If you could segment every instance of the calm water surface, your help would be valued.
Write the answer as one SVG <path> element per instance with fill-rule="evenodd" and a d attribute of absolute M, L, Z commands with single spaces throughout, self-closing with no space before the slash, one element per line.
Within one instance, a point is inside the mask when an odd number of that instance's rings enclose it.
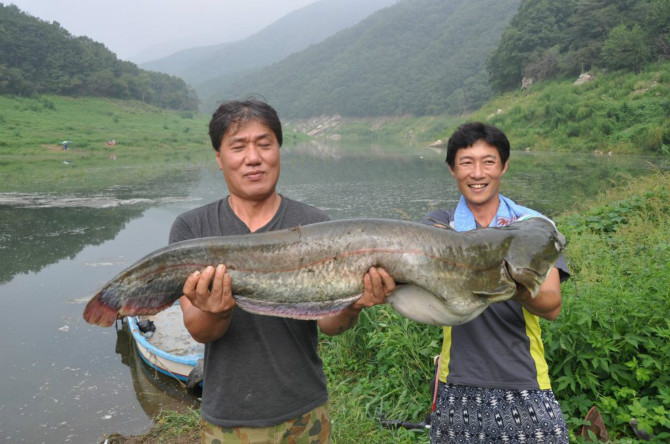
<path fill-rule="evenodd" d="M 175 409 L 192 404 L 194 400 L 181 396 L 179 387 L 156 377 L 137 361 L 127 331 L 87 325 L 80 317 L 86 302 L 99 286 L 141 257 L 166 244 L 171 223 L 182 212 L 224 196 L 227 190 L 214 162 L 134 189 L 122 185 L 95 195 L 62 196 L 10 194 L 0 195 L 0 295 L 3 305 L 1 318 L 3 356 L 0 360 L 0 435 L 7 442 L 99 442 L 106 433 L 140 434 L 152 427 L 151 419 L 162 407 Z M 278 190 L 286 195 L 321 208 L 334 218 L 377 217 L 418 221 L 428 211 L 437 208 L 452 208 L 459 195 L 445 166 L 443 150 L 372 145 L 360 152 L 338 145 L 307 145 L 282 148 L 282 172 Z M 593 196 L 621 178 L 645 173 L 649 167 L 646 158 L 562 155 L 514 152 L 502 191 L 522 204 L 553 215 Z"/>

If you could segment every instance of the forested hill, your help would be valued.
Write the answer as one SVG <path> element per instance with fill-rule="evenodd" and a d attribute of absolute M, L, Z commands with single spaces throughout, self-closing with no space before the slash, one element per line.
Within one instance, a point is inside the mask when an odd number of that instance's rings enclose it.
<path fill-rule="evenodd" d="M 194 91 L 181 79 L 170 75 L 142 70 L 132 63 L 120 60 L 102 44 L 85 37 L 74 37 L 56 22 L 48 23 L 23 12 L 17 6 L 0 4 L 0 94 L 10 94 L 27 96 L 44 93 L 71 96 L 96 96 L 138 100 L 163 108 L 193 110 L 197 109 L 198 101 Z"/>
<path fill-rule="evenodd" d="M 307 117 L 324 114 L 338 114 L 352 116 L 396 115 L 403 114 L 424 115 L 475 109 L 488 100 L 491 94 L 486 71 L 486 59 L 496 47 L 505 28 L 517 11 L 519 0 L 402 0 L 396 4 L 374 13 L 357 25 L 341 32 L 319 44 L 310 47 L 256 73 L 248 74 L 233 83 L 228 83 L 209 97 L 200 97 L 207 109 L 222 99 L 260 92 L 287 117 Z"/>
<path fill-rule="evenodd" d="M 142 68 L 163 72 L 181 77 L 202 94 L 201 84 L 218 77 L 218 82 L 227 81 L 231 76 L 271 64 L 321 41 L 341 30 L 358 23 L 373 12 L 396 2 L 398 0 L 321 0 L 290 13 L 258 32 L 242 40 L 209 46 L 188 49 L 154 61 L 140 64 Z"/>
<path fill-rule="evenodd" d="M 535 81 L 556 78 L 573 78 L 582 73 L 594 70 L 624 70 L 636 72 L 650 62 L 670 58 L 670 0 L 522 0 L 518 13 L 505 31 L 499 46 L 490 58 L 488 66 L 492 88 L 496 91 L 503 91 L 519 88 L 524 77 Z"/>

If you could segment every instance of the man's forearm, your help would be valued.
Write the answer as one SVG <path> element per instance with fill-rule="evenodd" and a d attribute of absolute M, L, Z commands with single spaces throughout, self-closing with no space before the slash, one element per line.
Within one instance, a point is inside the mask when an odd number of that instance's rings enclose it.
<path fill-rule="evenodd" d="M 349 306 L 337 314 L 324 318 L 318 320 L 318 324 L 321 331 L 326 335 L 333 336 L 340 334 L 349 329 L 353 328 L 357 323 L 359 315 L 363 308 L 354 308 L 353 306 Z"/>
<path fill-rule="evenodd" d="M 184 324 L 192 337 L 198 342 L 203 343 L 211 342 L 221 337 L 226 333 L 232 317 L 232 310 L 227 313 L 211 313 L 205 312 L 192 305 L 186 297 L 181 297 L 180 304 L 182 309 Z"/>

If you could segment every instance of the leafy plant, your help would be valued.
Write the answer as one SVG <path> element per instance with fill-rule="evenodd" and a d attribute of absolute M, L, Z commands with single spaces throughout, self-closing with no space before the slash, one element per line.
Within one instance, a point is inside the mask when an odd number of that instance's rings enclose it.
<path fill-rule="evenodd" d="M 563 286 L 564 304 L 559 320 L 545 325 L 545 347 L 555 391 L 572 427 L 577 427 L 589 408 L 594 404 L 600 409 L 611 436 L 631 436 L 629 421 L 634 417 L 640 426 L 660 437 L 670 437 L 669 403 L 668 390 L 670 382 L 670 323 L 666 315 L 670 310 L 670 248 L 667 244 L 669 200 L 669 175 L 659 173 L 635 182 L 634 188 L 624 190 L 613 204 L 604 203 L 582 213 L 564 216 L 558 219 L 559 227 L 569 240 L 566 254 L 573 266 L 573 277 Z"/>

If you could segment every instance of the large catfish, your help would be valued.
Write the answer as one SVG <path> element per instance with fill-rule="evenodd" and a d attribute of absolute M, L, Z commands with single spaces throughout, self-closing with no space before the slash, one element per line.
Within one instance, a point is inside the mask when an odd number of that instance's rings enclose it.
<path fill-rule="evenodd" d="M 518 285 L 525 286 L 534 297 L 564 247 L 565 240 L 551 221 L 542 217 L 532 217 L 501 228 L 487 228 L 461 232 L 409 222 L 381 219 L 337 220 L 258 234 L 203 238 L 179 242 L 155 251 L 120 273 L 103 287 L 89 302 L 84 312 L 85 321 L 107 327 L 123 316 L 154 314 L 173 304 L 182 294 L 183 283 L 189 274 L 208 265 L 225 264 L 232 279 L 234 297 L 238 306 L 250 312 L 302 319 L 315 319 L 338 312 L 356 300 L 363 291 L 363 275 L 372 266 L 384 267 L 399 285 L 388 299 L 399 314 L 418 322 L 440 326 L 457 325 L 471 320 L 493 302 L 507 300 L 515 294 Z"/>

